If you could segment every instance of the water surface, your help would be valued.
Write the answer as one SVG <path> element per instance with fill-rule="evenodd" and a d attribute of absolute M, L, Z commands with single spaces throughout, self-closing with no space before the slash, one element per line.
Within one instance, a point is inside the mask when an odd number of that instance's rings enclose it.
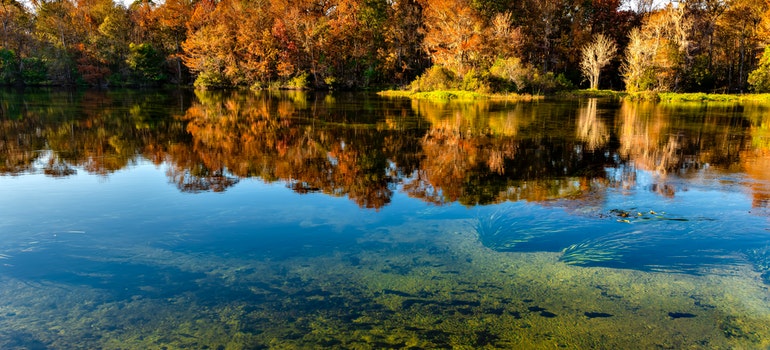
<path fill-rule="evenodd" d="M 134 349 L 373 348 L 764 348 L 770 346 L 770 106 L 731 104 L 660 104 L 598 99 L 460 103 L 387 99 L 368 94 L 256 93 L 167 91 L 5 91 L 0 98 L 0 349 Z"/>

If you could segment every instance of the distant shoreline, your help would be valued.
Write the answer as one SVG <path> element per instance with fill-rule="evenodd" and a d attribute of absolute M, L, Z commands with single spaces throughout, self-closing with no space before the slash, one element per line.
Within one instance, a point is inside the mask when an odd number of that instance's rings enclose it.
<path fill-rule="evenodd" d="M 551 97 L 586 98 L 603 98 L 607 97 L 643 101 L 672 102 L 762 102 L 770 103 L 770 94 L 757 94 L 753 93 L 741 94 L 686 93 L 662 92 L 647 91 L 630 93 L 624 91 L 602 90 L 577 90 L 565 91 L 547 95 L 513 94 L 489 94 L 469 91 L 451 90 L 442 90 L 422 92 L 399 90 L 386 90 L 376 93 L 381 96 L 409 98 L 413 99 L 470 101 L 479 100 L 522 101 L 536 101 Z"/>

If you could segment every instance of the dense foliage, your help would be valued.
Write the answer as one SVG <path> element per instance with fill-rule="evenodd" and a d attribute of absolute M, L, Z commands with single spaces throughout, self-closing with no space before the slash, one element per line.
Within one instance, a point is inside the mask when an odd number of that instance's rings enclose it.
<path fill-rule="evenodd" d="M 304 88 L 342 89 L 410 85 L 415 90 L 446 88 L 482 91 L 544 92 L 574 85 L 640 91 L 704 91 L 737 92 L 763 89 L 762 73 L 768 68 L 759 62 L 765 45 L 770 41 L 770 0 L 687 0 L 656 8 L 647 0 L 533 0 L 515 1 L 481 0 L 168 0 L 161 2 L 138 0 L 127 7 L 111 0 L 0 0 L 0 84 L 31 85 L 35 84 L 113 86 L 119 85 L 194 84 L 201 87 Z M 585 77 L 580 65 L 596 37 L 605 38 L 619 49 L 603 64 Z"/>

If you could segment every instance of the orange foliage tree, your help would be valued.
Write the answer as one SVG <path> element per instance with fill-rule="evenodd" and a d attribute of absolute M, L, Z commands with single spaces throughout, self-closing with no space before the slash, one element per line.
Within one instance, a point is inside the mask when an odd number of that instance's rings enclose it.
<path fill-rule="evenodd" d="M 482 54 L 484 25 L 478 13 L 472 9 L 466 1 L 460 0 L 424 0 L 424 11 L 425 34 L 424 45 L 434 63 L 448 68 L 462 76 L 469 70 L 477 66 Z"/>

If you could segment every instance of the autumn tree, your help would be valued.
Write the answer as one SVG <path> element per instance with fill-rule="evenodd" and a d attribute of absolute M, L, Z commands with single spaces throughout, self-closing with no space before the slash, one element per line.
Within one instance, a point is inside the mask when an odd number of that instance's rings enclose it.
<path fill-rule="evenodd" d="M 589 80 L 590 89 L 598 89 L 599 83 L 599 77 L 602 69 L 614 58 L 617 51 L 617 46 L 615 42 L 602 34 L 596 34 L 592 42 L 581 47 L 582 57 L 580 64 L 580 68 L 585 77 Z"/>
<path fill-rule="evenodd" d="M 640 29 L 632 31 L 629 37 L 629 43 L 626 50 L 623 71 L 627 90 L 631 91 L 646 90 L 654 90 L 669 91 L 679 89 L 692 56 L 691 55 L 693 46 L 689 36 L 692 26 L 692 19 L 688 17 L 684 7 L 676 7 L 669 5 L 664 9 L 656 12 L 648 16 Z"/>
<path fill-rule="evenodd" d="M 397 1 L 388 7 L 386 20 L 383 24 L 383 46 L 377 49 L 383 75 L 392 77 L 393 81 L 403 85 L 417 76 L 429 64 L 425 52 L 421 47 L 423 39 L 422 6 L 414 0 Z"/>
<path fill-rule="evenodd" d="M 477 65 L 482 53 L 484 24 L 478 14 L 464 0 L 426 0 L 424 4 L 424 18 L 425 30 L 424 47 L 431 57 L 434 64 L 442 65 L 462 76 L 469 70 Z"/>
<path fill-rule="evenodd" d="M 182 63 L 182 57 L 184 53 L 182 45 L 186 38 L 187 32 L 187 24 L 191 17 L 195 4 L 195 0 L 166 0 L 151 13 L 154 18 L 153 22 L 157 29 L 152 32 L 152 37 L 151 42 L 155 48 L 164 53 L 173 73 L 173 81 L 178 84 L 184 83 L 188 72 L 187 68 Z"/>
<path fill-rule="evenodd" d="M 235 85 L 246 86 L 269 80 L 270 66 L 275 55 L 271 47 L 272 37 L 270 33 L 272 22 L 266 2 L 243 0 L 225 0 L 215 3 L 211 1 L 202 1 L 197 4 L 189 23 L 187 37 L 182 46 L 185 51 L 184 62 L 193 72 L 197 73 L 196 86 L 228 86 Z"/>
<path fill-rule="evenodd" d="M 22 56 L 29 45 L 31 39 L 29 35 L 31 22 L 31 17 L 23 5 L 19 2 L 15 0 L 0 0 L 0 84 L 13 84 L 19 82 L 23 68 L 23 61 Z"/>
<path fill-rule="evenodd" d="M 770 3 L 763 0 L 738 0 L 730 2 L 717 22 L 717 38 L 719 42 L 715 44 L 715 49 L 724 51 L 714 57 L 716 61 L 722 64 L 721 76 L 728 77 L 722 85 L 727 85 L 731 90 L 742 91 L 746 88 L 747 76 L 756 64 L 756 48 L 768 38 L 762 36 L 763 23 L 766 22 L 765 15 L 770 9 Z"/>
<path fill-rule="evenodd" d="M 89 39 L 95 48 L 97 57 L 106 64 L 112 74 L 108 79 L 108 83 L 122 84 L 127 81 L 130 74 L 127 59 L 130 53 L 132 41 L 133 41 L 131 36 L 133 24 L 131 22 L 128 11 L 123 6 L 115 6 L 110 3 L 105 5 L 106 9 L 93 37 Z"/>
<path fill-rule="evenodd" d="M 25 24 L 29 21 L 30 16 L 23 4 L 15 0 L 0 0 L 0 47 L 7 49 L 17 49 L 20 42 L 23 38 L 26 27 Z"/>
<path fill-rule="evenodd" d="M 74 84 L 76 76 L 75 58 L 73 54 L 75 45 L 80 41 L 78 33 L 73 29 L 73 24 L 76 20 L 74 16 L 74 5 L 68 0 L 53 0 L 51 1 L 34 1 L 33 6 L 36 14 L 35 29 L 35 34 L 38 40 L 44 43 L 40 49 L 40 54 L 47 62 L 49 77 L 52 82 L 58 84 Z"/>
<path fill-rule="evenodd" d="M 490 61 L 499 58 L 503 59 L 521 56 L 523 38 L 520 27 L 515 26 L 512 12 L 502 12 L 494 15 L 486 29 L 485 36 L 485 41 L 487 46 L 485 50 L 488 55 L 492 56 Z"/>
<path fill-rule="evenodd" d="M 302 85 L 307 74 L 312 77 L 312 82 L 315 87 L 321 87 L 325 82 L 325 78 L 328 73 L 328 62 L 321 59 L 324 55 L 323 48 L 328 35 L 329 26 L 328 19 L 325 15 L 328 11 L 331 4 L 326 2 L 317 2 L 306 0 L 301 1 L 286 1 L 282 13 L 282 18 L 288 33 L 297 49 L 297 54 L 295 67 L 295 82 L 293 87 L 307 88 Z"/>

